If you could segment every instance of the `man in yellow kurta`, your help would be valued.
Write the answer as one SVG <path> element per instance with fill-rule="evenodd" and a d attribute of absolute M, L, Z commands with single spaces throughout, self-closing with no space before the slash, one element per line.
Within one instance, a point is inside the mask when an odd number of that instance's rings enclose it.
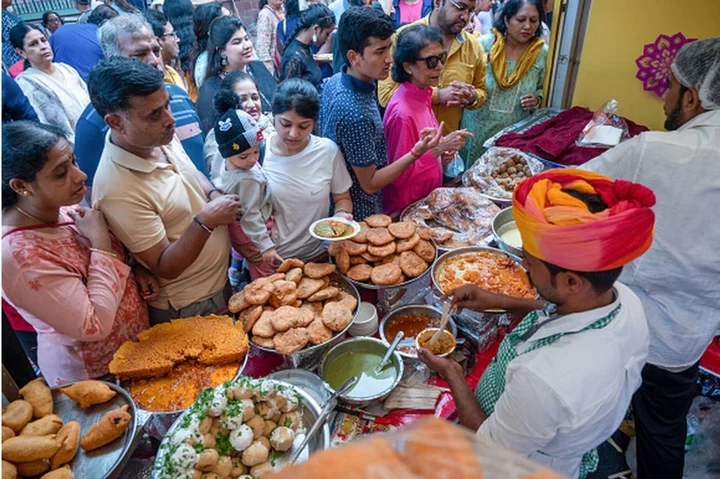
<path fill-rule="evenodd" d="M 444 122 L 444 135 L 458 129 L 464 108 L 471 109 L 479 108 L 485 103 L 487 96 L 485 82 L 487 61 L 485 52 L 475 36 L 467 32 L 465 28 L 476 5 L 476 0 L 434 0 L 434 8 L 430 15 L 400 28 L 393 37 L 393 50 L 397 35 L 407 27 L 418 24 L 430 26 L 439 30 L 444 39 L 444 48 L 449 53 L 438 86 L 434 88 L 432 99 L 433 107 L 438 122 Z M 385 107 L 399 85 L 390 77 L 379 82 L 378 95 L 381 106 Z"/>

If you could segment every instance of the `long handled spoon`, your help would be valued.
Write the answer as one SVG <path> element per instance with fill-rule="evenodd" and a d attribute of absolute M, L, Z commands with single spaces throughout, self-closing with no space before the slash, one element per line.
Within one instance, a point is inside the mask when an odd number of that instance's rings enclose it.
<path fill-rule="evenodd" d="M 429 345 L 434 345 L 437 340 L 441 337 L 450 317 L 451 305 L 450 301 L 443 304 L 443 309 L 440 324 L 438 330 L 429 341 Z"/>
<path fill-rule="evenodd" d="M 389 360 L 391 356 L 404 336 L 404 332 L 400 330 L 386 352 L 379 364 L 374 369 L 375 374 L 379 374 L 385 367 Z"/>
<path fill-rule="evenodd" d="M 305 437 L 303 441 L 292 457 L 289 463 L 292 464 L 296 461 L 309 442 L 325 422 L 327 418 L 336 406 L 338 397 L 351 388 L 358 382 L 358 376 L 353 376 L 332 394 L 325 404 L 320 414 Z"/>

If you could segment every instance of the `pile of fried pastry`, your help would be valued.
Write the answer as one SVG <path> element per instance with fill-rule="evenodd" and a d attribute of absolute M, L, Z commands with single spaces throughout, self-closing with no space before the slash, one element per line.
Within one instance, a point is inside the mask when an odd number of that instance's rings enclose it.
<path fill-rule="evenodd" d="M 332 243 L 328 249 L 340 273 L 355 281 L 370 283 L 379 286 L 391 286 L 398 285 L 423 274 L 434 260 L 436 255 L 435 247 L 428 237 L 422 238 L 415 223 L 411 221 L 392 222 L 390 216 L 379 214 L 368 216 L 360 223 L 361 231 L 351 239 Z"/>
<path fill-rule="evenodd" d="M 336 334 L 346 329 L 353 320 L 355 310 L 358 304 L 357 298 L 345 291 L 339 283 L 330 276 L 337 270 L 335 265 L 327 263 L 306 263 L 294 257 L 282 262 L 275 274 L 254 280 L 242 290 L 231 297 L 228 305 L 231 313 L 239 313 L 238 320 L 243 325 L 243 329 L 251 335 L 250 340 L 257 345 L 287 355 L 297 352 L 309 345 L 318 345 L 329 341 Z"/>
<path fill-rule="evenodd" d="M 13 401 L 2 412 L 2 479 L 39 476 L 43 479 L 66 479 L 74 477 L 70 464 L 78 453 L 78 446 L 87 452 L 95 450 L 120 438 L 133 420 L 127 405 L 109 411 L 87 429 L 81 438 L 81 427 L 79 422 L 74 420 L 64 422 L 54 411 L 54 402 L 52 392 L 41 377 L 30 382 L 19 391 L 23 399 Z M 84 409 L 94 405 L 104 403 L 116 396 L 117 392 L 101 381 L 85 380 L 61 388 L 60 391 L 76 402 Z"/>

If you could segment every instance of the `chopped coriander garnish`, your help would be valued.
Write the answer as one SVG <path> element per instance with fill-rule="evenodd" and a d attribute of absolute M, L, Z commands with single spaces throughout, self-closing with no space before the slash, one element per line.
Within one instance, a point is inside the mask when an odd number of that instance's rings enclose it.
<path fill-rule="evenodd" d="M 233 400 L 228 402 L 225 412 L 226 417 L 235 417 L 242 414 L 243 408 L 241 402 L 237 400 Z"/>
<path fill-rule="evenodd" d="M 222 431 L 217 433 L 216 440 L 216 448 L 220 455 L 229 455 L 233 448 L 229 440 L 229 434 Z"/>

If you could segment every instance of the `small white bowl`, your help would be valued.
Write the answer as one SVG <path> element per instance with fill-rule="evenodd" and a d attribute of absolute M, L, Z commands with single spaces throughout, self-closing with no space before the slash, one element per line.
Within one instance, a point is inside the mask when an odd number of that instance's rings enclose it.
<path fill-rule="evenodd" d="M 416 346 L 418 350 L 423 349 L 420 344 L 420 339 L 426 336 L 430 336 L 427 339 L 429 340 L 440 328 L 427 328 L 419 333 L 416 338 Z M 447 330 L 443 330 L 443 335 L 448 336 L 452 338 L 453 344 L 452 348 L 448 351 L 441 354 L 437 354 L 438 357 L 444 357 L 448 356 L 453 353 L 457 345 L 457 341 L 455 337 L 451 332 Z"/>
<path fill-rule="evenodd" d="M 367 302 L 360 302 L 356 318 L 348 332 L 353 336 L 372 336 L 378 331 L 378 316 L 376 307 L 372 304 Z"/>

